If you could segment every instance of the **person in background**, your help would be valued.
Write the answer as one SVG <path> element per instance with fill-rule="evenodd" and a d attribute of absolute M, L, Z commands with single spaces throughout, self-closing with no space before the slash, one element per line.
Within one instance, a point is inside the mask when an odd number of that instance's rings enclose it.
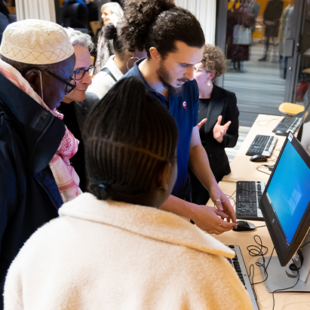
<path fill-rule="evenodd" d="M 95 68 L 96 66 L 96 73 L 100 72 L 100 71 L 108 60 L 110 56 L 114 54 L 113 46 L 112 42 L 105 39 L 104 34 L 103 28 L 99 33 L 97 47 L 97 54 Z M 103 27 L 109 23 L 111 23 L 115 26 L 119 19 L 123 17 L 123 11 L 120 5 L 116 2 L 110 3 L 103 4 L 101 8 L 103 23 Z"/>
<path fill-rule="evenodd" d="M 267 61 L 267 56 L 269 48 L 269 44 L 270 38 L 272 38 L 274 49 L 274 53 L 275 51 L 275 40 L 278 36 L 279 29 L 280 23 L 280 19 L 282 14 L 283 6 L 283 1 L 277 0 L 269 0 L 263 15 L 263 22 L 265 26 L 265 48 L 264 55 L 257 61 Z"/>
<path fill-rule="evenodd" d="M 71 164 L 75 169 L 80 179 L 80 187 L 83 192 L 86 191 L 87 180 L 86 178 L 85 169 L 84 148 L 81 131 L 86 116 L 95 104 L 99 102 L 99 98 L 95 94 L 87 92 L 88 87 L 92 81 L 91 76 L 93 75 L 94 71 L 91 61 L 90 53 L 94 47 L 94 45 L 89 35 L 75 30 L 71 28 L 66 28 L 67 33 L 73 46 L 76 59 L 75 65 L 73 71 L 73 77 L 76 82 L 76 87 L 73 91 L 66 95 L 64 97 L 58 111 L 64 115 L 63 121 L 68 128 L 80 142 L 77 153 L 71 158 Z"/>
<path fill-rule="evenodd" d="M 45 21 L 28 19 L 10 24 L 5 30 L 0 48 L 0 204 L 0 287 L 2 291 L 8 267 L 22 246 L 34 231 L 48 221 L 58 216 L 58 210 L 62 204 L 81 194 L 79 187 L 79 179 L 74 169 L 70 164 L 70 158 L 77 152 L 78 142 L 64 124 L 62 120 L 62 115 L 56 111 L 63 97 L 75 87 L 72 75 L 75 60 L 74 51 L 66 31 L 60 26 L 54 23 Z M 0 309 L 2 309 L 2 298 L 0 298 Z"/>
<path fill-rule="evenodd" d="M 88 91 L 93 93 L 99 97 L 101 100 L 105 95 L 116 82 L 126 73 L 131 69 L 135 61 L 141 58 L 146 56 L 146 52 L 144 51 L 141 52 L 137 50 L 133 53 L 128 51 L 125 46 L 123 38 L 120 34 L 122 26 L 122 20 L 119 20 L 115 27 L 112 23 L 108 23 L 103 29 L 104 37 L 107 41 L 113 40 L 113 44 L 115 55 L 111 56 L 101 71 L 95 75 L 92 81 L 92 85 L 89 86 Z"/>
<path fill-rule="evenodd" d="M 6 1 L 2 0 L 0 0 L 0 13 L 2 13 L 8 20 L 9 22 L 9 15 L 10 13 L 6 5 Z"/>
<path fill-rule="evenodd" d="M 253 41 L 253 33 L 255 32 L 256 18 L 258 17 L 260 10 L 260 4 L 254 0 L 249 0 L 246 7 L 247 12 L 252 20 L 251 35 Z"/>
<path fill-rule="evenodd" d="M 59 211 L 60 217 L 39 229 L 26 243 L 10 267 L 6 280 L 4 296 L 5 310 L 79 309 L 86 310 L 113 309 L 153 310 L 157 309 L 242 310 L 252 309 L 250 298 L 235 271 L 225 257 L 235 257 L 234 251 L 179 216 L 158 209 L 171 194 L 177 175 L 177 163 L 176 154 L 178 130 L 173 119 L 168 112 L 152 95 L 148 94 L 143 83 L 134 78 L 124 78 L 117 83 L 95 107 L 87 118 L 84 129 L 85 151 L 91 193 L 86 193 L 66 204 Z"/>
<path fill-rule="evenodd" d="M 177 125 L 179 134 L 178 147 L 178 177 L 171 195 L 161 207 L 162 210 L 169 211 L 188 218 L 196 223 L 201 229 L 219 234 L 229 230 L 236 226 L 236 219 L 234 211 L 229 201 L 219 187 L 210 168 L 208 157 L 201 143 L 197 122 L 199 102 L 199 93 L 197 83 L 194 79 L 194 65 L 201 61 L 205 42 L 203 31 L 196 17 L 187 10 L 178 7 L 170 0 L 153 1 L 143 0 L 132 0 L 125 3 L 124 12 L 124 25 L 121 30 L 121 34 L 129 51 L 146 50 L 147 58 L 137 61 L 132 69 L 128 71 L 124 77 L 134 76 L 142 82 L 150 94 L 158 99 L 173 117 Z M 191 186 L 188 171 L 189 166 L 209 192 L 215 207 L 195 204 L 191 203 Z"/>
<path fill-rule="evenodd" d="M 63 8 L 63 24 L 65 27 L 82 28 L 87 28 L 88 20 L 88 11 L 87 6 L 83 0 L 68 0 L 63 3 L 64 7 Z"/>
<path fill-rule="evenodd" d="M 85 4 L 86 2 L 88 13 L 88 28 L 89 32 L 93 38 L 93 36 L 97 33 L 93 33 L 92 28 L 90 25 L 90 23 L 94 21 L 98 21 L 98 16 L 99 12 L 98 7 L 96 3 L 94 3 L 94 0 L 84 0 Z"/>
<path fill-rule="evenodd" d="M 4 14 L 0 12 L 0 43 L 1 45 L 2 37 L 3 33 L 6 28 L 9 24 L 9 20 L 8 19 Z"/>
<path fill-rule="evenodd" d="M 287 65 L 288 58 L 285 56 L 283 56 L 284 52 L 284 47 L 286 39 L 286 33 L 287 26 L 286 28 L 287 17 L 289 13 L 291 7 L 290 3 L 283 11 L 281 18 L 280 29 L 279 45 L 278 50 L 279 55 L 280 73 L 281 76 L 281 72 L 284 79 L 286 79 L 286 75 Z M 292 0 L 292 4 L 294 4 L 293 2 Z"/>
<path fill-rule="evenodd" d="M 198 121 L 201 127 L 199 131 L 202 144 L 205 149 L 209 159 L 211 169 L 218 183 L 223 177 L 231 172 L 228 158 L 225 152 L 225 147 L 233 147 L 237 144 L 238 136 L 239 120 L 238 122 L 239 111 L 237 105 L 237 100 L 235 94 L 220 87 L 214 84 L 215 78 L 220 76 L 225 72 L 226 66 L 226 59 L 221 49 L 215 46 L 209 44 L 204 47 L 202 61 L 195 65 L 194 70 L 194 76 L 198 84 L 199 94 L 199 108 Z M 193 202 L 201 205 L 206 204 L 210 197 L 208 192 L 193 173 L 190 173 L 193 192 L 192 193 Z"/>

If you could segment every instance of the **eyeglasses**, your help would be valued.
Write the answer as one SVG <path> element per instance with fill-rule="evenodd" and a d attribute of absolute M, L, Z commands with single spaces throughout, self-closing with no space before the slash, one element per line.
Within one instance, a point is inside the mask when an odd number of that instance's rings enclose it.
<path fill-rule="evenodd" d="M 81 80 L 84 76 L 87 71 L 89 75 L 89 76 L 93 76 L 94 74 L 95 68 L 92 64 L 88 69 L 80 68 L 74 71 L 73 72 L 73 76 L 76 81 Z"/>
<path fill-rule="evenodd" d="M 74 81 L 74 84 L 72 84 L 66 81 L 57 75 L 53 73 L 48 70 L 46 70 L 47 73 L 58 80 L 64 83 L 65 85 L 66 83 L 66 94 L 70 93 L 72 90 L 76 88 L 76 82 L 74 78 L 73 77 L 69 77 Z"/>

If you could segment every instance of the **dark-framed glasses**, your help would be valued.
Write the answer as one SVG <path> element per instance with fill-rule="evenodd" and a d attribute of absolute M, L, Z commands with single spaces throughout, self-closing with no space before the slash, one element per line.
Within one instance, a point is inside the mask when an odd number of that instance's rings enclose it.
<path fill-rule="evenodd" d="M 77 81 L 82 79 L 86 73 L 86 72 L 88 73 L 90 77 L 94 75 L 95 69 L 95 68 L 92 64 L 90 67 L 86 69 L 84 68 L 78 68 L 77 70 L 73 71 L 73 78 Z"/>
<path fill-rule="evenodd" d="M 47 73 L 58 80 L 65 84 L 66 84 L 66 94 L 70 93 L 75 87 L 76 89 L 76 82 L 73 77 L 69 77 L 74 81 L 74 84 L 72 84 L 63 79 L 54 73 L 48 70 L 46 70 Z"/>

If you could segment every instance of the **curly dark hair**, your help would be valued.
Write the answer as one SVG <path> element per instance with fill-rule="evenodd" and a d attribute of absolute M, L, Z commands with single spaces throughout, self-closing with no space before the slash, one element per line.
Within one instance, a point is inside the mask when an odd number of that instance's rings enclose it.
<path fill-rule="evenodd" d="M 83 139 L 85 143 L 85 154 L 87 171 L 89 179 L 89 191 L 102 200 L 109 199 L 120 200 L 114 197 L 136 198 L 149 192 L 154 181 L 167 163 L 175 163 L 175 154 L 177 143 L 177 128 L 171 115 L 155 98 L 147 93 L 144 84 L 134 77 L 130 77 L 119 80 L 100 102 L 96 105 L 87 118 L 83 128 Z"/>
<path fill-rule="evenodd" d="M 149 48 L 156 47 L 163 59 L 167 54 L 176 50 L 175 41 L 181 41 L 191 47 L 203 47 L 205 41 L 203 32 L 199 22 L 194 15 L 187 10 L 176 6 L 172 0 L 128 0 L 125 2 L 124 17 L 124 25 L 121 31 L 121 35 L 123 36 L 128 50 L 133 53 L 137 48 L 140 52 L 145 49 L 147 54 L 150 58 Z"/>

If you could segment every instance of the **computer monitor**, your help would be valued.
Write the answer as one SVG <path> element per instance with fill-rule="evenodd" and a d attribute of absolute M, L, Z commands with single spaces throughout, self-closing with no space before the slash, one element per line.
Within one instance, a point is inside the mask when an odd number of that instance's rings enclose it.
<path fill-rule="evenodd" d="M 260 201 L 260 207 L 277 254 L 277 257 L 272 258 L 267 269 L 268 277 L 265 284 L 269 292 L 273 292 L 285 288 L 293 287 L 286 291 L 310 292 L 310 281 L 308 282 L 310 267 L 310 243 L 301 248 L 302 245 L 310 241 L 308 233 L 310 225 L 310 157 L 291 132 L 286 139 L 273 171 L 266 186 L 262 197 Z M 296 286 L 296 274 L 290 270 L 289 266 L 293 258 L 298 259 L 294 254 L 300 249 L 304 258 L 302 267 L 299 272 L 300 278 Z M 264 258 L 267 264 L 270 258 Z M 301 262 L 296 262 L 297 268 Z M 264 270 L 262 269 L 265 278 L 266 276 Z"/>

